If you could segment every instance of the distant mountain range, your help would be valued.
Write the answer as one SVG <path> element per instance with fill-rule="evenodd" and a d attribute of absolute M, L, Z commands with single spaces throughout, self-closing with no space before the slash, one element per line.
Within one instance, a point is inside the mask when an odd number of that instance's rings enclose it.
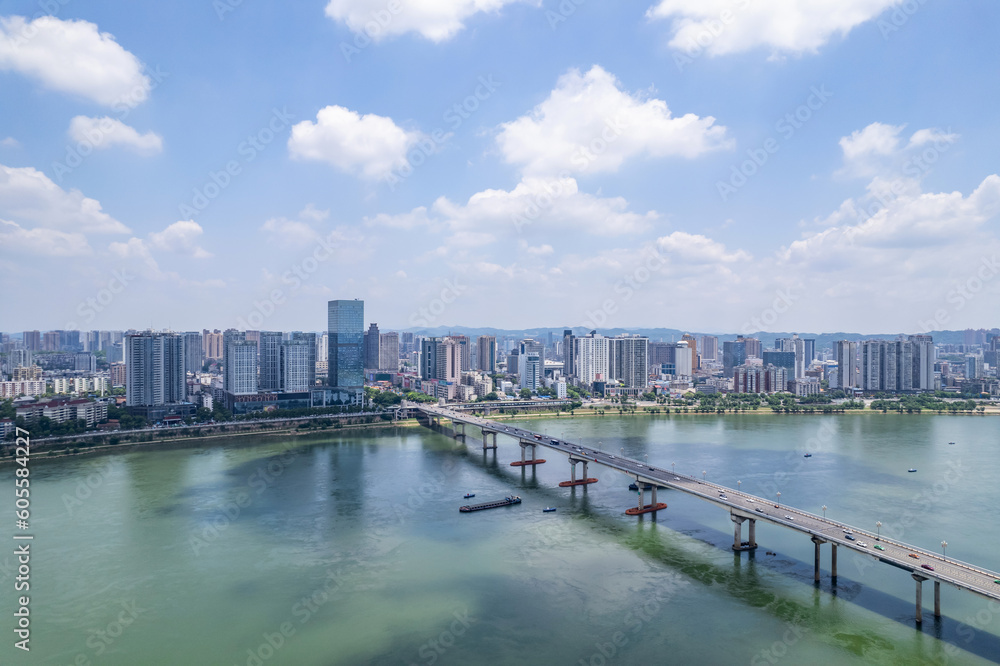
<path fill-rule="evenodd" d="M 583 327 L 545 327 L 525 329 L 515 329 L 483 328 L 456 326 L 449 327 L 441 326 L 430 328 L 410 328 L 402 330 L 423 336 L 465 335 L 471 337 L 483 335 L 503 336 L 547 340 L 547 335 L 551 332 L 554 339 L 561 339 L 565 328 L 571 328 L 576 336 L 587 335 L 591 331 Z M 654 341 L 678 341 L 686 332 L 698 338 L 703 335 L 712 335 L 718 337 L 720 342 L 736 339 L 737 334 L 709 333 L 668 328 L 613 328 L 609 329 L 597 329 L 598 333 L 607 336 L 614 336 L 624 334 L 637 334 L 645 336 Z M 822 333 L 800 332 L 796 333 L 802 338 L 816 339 L 816 349 L 829 348 L 834 341 L 843 340 L 896 339 L 900 333 L 868 334 L 844 332 Z M 965 330 L 944 330 L 929 332 L 935 343 L 952 344 L 963 344 L 965 340 Z M 775 338 L 790 338 L 794 332 L 766 332 L 760 331 L 743 335 L 761 340 L 765 347 L 770 346 Z"/>

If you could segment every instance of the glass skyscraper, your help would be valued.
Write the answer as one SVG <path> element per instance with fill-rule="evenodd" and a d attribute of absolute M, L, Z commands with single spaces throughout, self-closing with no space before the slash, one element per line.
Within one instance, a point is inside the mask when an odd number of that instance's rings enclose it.
<path fill-rule="evenodd" d="M 328 302 L 328 384 L 332 387 L 361 387 L 364 383 L 364 301 L 357 300 L 336 300 Z"/>

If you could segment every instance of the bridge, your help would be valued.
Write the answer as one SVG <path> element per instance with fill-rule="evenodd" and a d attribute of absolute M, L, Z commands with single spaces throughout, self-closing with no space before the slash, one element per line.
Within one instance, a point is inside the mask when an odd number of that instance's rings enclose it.
<path fill-rule="evenodd" d="M 664 488 L 684 492 L 728 510 L 734 526 L 733 551 L 753 550 L 757 547 L 755 529 L 758 520 L 788 528 L 808 535 L 814 544 L 814 581 L 820 582 L 821 545 L 831 545 L 831 579 L 837 580 L 837 548 L 845 548 L 909 572 L 916 583 L 916 623 L 922 623 L 923 611 L 922 597 L 923 581 L 934 581 L 934 617 L 940 618 L 940 584 L 945 583 L 1000 602 L 1000 573 L 949 558 L 932 551 L 881 536 L 859 528 L 711 482 L 649 465 L 644 462 L 613 454 L 523 428 L 508 425 L 439 406 L 413 405 L 425 417 L 421 422 L 429 426 L 451 420 L 456 438 L 465 439 L 465 426 L 481 429 L 484 450 L 497 448 L 497 433 L 517 439 L 521 448 L 521 460 L 512 462 L 512 466 L 531 466 L 547 462 L 536 457 L 536 446 L 565 454 L 571 466 L 571 479 L 560 483 L 560 487 L 585 486 L 598 481 L 587 476 L 587 464 L 597 464 L 627 474 L 639 484 L 639 505 L 625 511 L 630 515 L 652 514 L 667 507 L 657 501 L 657 488 Z M 651 485 L 651 504 L 645 504 L 643 486 Z M 748 523 L 748 540 L 742 540 L 742 524 Z M 576 464 L 583 464 L 583 477 L 576 478 Z"/>

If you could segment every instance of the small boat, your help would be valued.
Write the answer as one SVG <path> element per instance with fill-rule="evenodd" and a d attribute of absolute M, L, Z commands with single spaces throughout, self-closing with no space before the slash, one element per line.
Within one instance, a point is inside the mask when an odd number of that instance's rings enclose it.
<path fill-rule="evenodd" d="M 554 507 L 547 507 L 543 509 L 543 512 L 555 512 L 557 509 Z"/>
<path fill-rule="evenodd" d="M 813 454 L 809 453 L 804 454 L 805 459 L 806 458 L 808 458 L 812 457 Z"/>
<path fill-rule="evenodd" d="M 951 445 L 955 445 L 955 442 L 950 442 L 947 444 Z"/>
<path fill-rule="evenodd" d="M 634 491 L 638 491 L 639 487 L 637 483 L 634 482 L 629 485 L 629 490 Z M 652 490 L 652 484 L 646 483 L 643 489 L 646 490 Z"/>
<path fill-rule="evenodd" d="M 494 501 L 473 505 L 460 506 L 459 511 L 465 513 L 502 507 L 522 503 L 521 497 L 510 495 L 501 500 Z"/>
<path fill-rule="evenodd" d="M 913 473 L 913 472 L 917 472 L 917 469 L 915 468 L 910 468 L 906 471 Z"/>
<path fill-rule="evenodd" d="M 475 494 L 473 493 L 467 493 L 469 494 L 465 494 L 464 497 L 466 499 L 475 497 Z"/>

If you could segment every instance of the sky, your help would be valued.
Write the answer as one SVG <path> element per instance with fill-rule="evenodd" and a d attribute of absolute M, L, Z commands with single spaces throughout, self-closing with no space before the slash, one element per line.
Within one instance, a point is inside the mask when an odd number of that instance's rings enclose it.
<path fill-rule="evenodd" d="M 0 291 L 5 297 L 0 330 L 124 328 L 322 330 L 328 299 L 365 299 L 366 319 L 384 329 L 454 325 L 513 328 L 546 326 L 667 327 L 708 332 L 792 331 L 918 332 L 997 325 L 1000 187 L 997 121 L 1000 5 L 982 0 L 958 4 L 917 0 L 335 0 L 289 3 L 217 0 L 142 3 L 0 2 Z"/>

